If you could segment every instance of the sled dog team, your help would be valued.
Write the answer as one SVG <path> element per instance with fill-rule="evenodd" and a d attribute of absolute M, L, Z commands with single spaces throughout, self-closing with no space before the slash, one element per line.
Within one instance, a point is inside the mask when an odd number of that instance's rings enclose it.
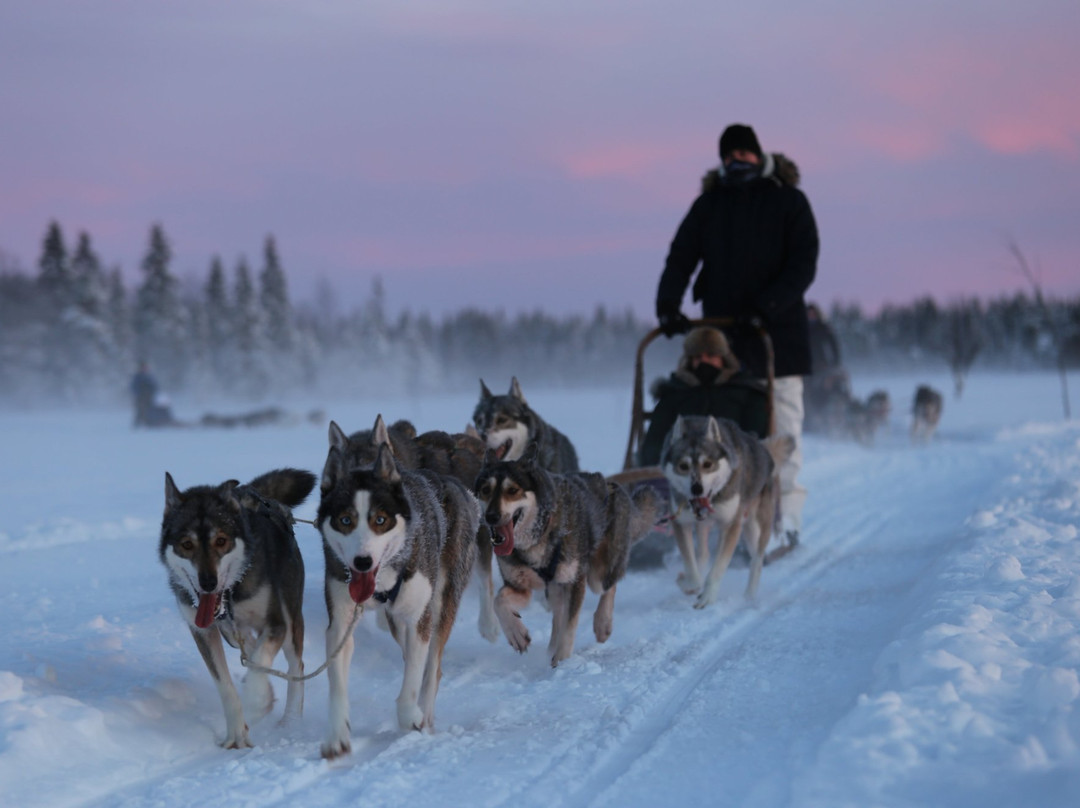
<path fill-rule="evenodd" d="M 515 378 L 507 395 L 493 395 L 484 384 L 467 434 L 419 433 L 405 420 L 387 425 L 380 414 L 372 429 L 348 434 L 331 421 L 316 521 L 324 551 L 329 728 L 321 747 L 323 758 L 334 758 L 351 752 L 348 688 L 355 619 L 372 608 L 403 650 L 404 670 L 396 707 L 400 729 L 432 731 L 443 653 L 465 589 L 475 568 L 480 588 L 479 631 L 493 642 L 500 630 L 514 650 L 526 652 L 532 640 L 521 615 L 535 590 L 543 593 L 553 618 L 547 653 L 554 667 L 571 655 L 586 586 L 601 597 L 593 617 L 593 633 L 601 644 L 612 635 L 615 591 L 627 569 L 631 547 L 662 520 L 671 523 L 684 566 L 678 583 L 703 609 L 716 599 L 720 582 L 741 537 L 751 561 L 746 596 L 753 599 L 778 514 L 779 485 L 776 470 L 795 446 L 788 435 L 758 440 L 732 422 L 707 416 L 680 417 L 666 438 L 661 463 L 671 493 L 667 499 L 647 484 L 632 490 L 599 474 L 581 471 L 571 442 L 530 408 Z M 271 710 L 274 696 L 267 673 L 280 649 L 289 667 L 284 720 L 298 717 L 303 709 L 304 565 L 293 532 L 293 511 L 314 489 L 317 477 L 306 471 L 279 468 L 242 485 L 235 480 L 181 490 L 167 472 L 159 554 L 180 609 L 219 692 L 226 718 L 224 748 L 250 747 L 245 711 L 260 718 Z M 249 668 L 238 694 L 227 664 L 222 640 L 239 649 Z M 710 567 L 708 537 L 715 526 L 721 541 Z M 503 583 L 496 593 L 491 572 L 495 556 Z"/>

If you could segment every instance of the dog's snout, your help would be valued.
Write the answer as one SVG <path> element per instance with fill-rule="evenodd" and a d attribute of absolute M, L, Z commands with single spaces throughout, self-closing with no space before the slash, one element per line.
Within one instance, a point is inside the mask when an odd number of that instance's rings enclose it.
<path fill-rule="evenodd" d="M 703 486 L 698 480 L 692 483 L 690 489 L 692 496 L 700 496 L 703 494 L 704 490 Z"/>
<path fill-rule="evenodd" d="M 199 585 L 203 592 L 214 592 L 217 588 L 218 579 L 216 574 L 212 572 L 200 572 L 198 577 L 199 581 Z"/>
<path fill-rule="evenodd" d="M 372 558 L 367 556 L 356 556 L 353 560 L 353 567 L 360 572 L 366 572 L 370 570 L 373 564 Z"/>
<path fill-rule="evenodd" d="M 484 515 L 485 521 L 491 527 L 498 525 L 502 519 L 501 510 L 496 507 L 487 508 Z"/>

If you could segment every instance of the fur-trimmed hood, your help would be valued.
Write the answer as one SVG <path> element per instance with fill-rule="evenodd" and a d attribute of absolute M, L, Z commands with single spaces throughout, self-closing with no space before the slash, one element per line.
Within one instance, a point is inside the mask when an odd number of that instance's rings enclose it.
<path fill-rule="evenodd" d="M 703 384 L 691 370 L 689 358 L 683 357 L 679 362 L 677 369 L 668 377 L 657 377 L 650 386 L 649 392 L 653 399 L 659 399 L 667 386 L 674 384 L 681 384 L 687 387 L 699 387 Z M 738 367 L 724 366 L 710 386 L 720 386 L 729 382 L 738 371 Z"/>
<path fill-rule="evenodd" d="M 779 184 L 784 184 L 794 187 L 798 187 L 801 177 L 797 165 L 791 160 L 781 153 L 765 153 L 761 177 L 771 179 Z M 724 175 L 724 168 L 722 164 L 707 172 L 702 179 L 702 192 L 712 190 L 720 184 Z"/>

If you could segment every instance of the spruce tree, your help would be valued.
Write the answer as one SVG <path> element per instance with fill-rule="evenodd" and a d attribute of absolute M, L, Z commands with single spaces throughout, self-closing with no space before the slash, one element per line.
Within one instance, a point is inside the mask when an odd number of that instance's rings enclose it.
<path fill-rule="evenodd" d="M 241 256 L 235 271 L 232 320 L 240 381 L 245 392 L 249 395 L 260 395 L 265 392 L 267 379 L 263 354 L 263 325 L 254 286 L 246 259 Z"/>
<path fill-rule="evenodd" d="M 73 299 L 72 279 L 67 252 L 59 223 L 54 220 L 50 224 L 43 242 L 42 253 L 38 264 L 39 268 L 38 283 L 54 307 L 62 307 Z"/>
<path fill-rule="evenodd" d="M 163 377 L 162 381 L 175 389 L 182 382 L 186 369 L 185 345 L 186 341 L 186 315 L 180 299 L 179 282 L 168 270 L 172 255 L 170 246 L 160 225 L 156 224 L 151 229 L 148 250 L 141 264 L 143 281 L 137 292 L 134 325 L 138 353 Z"/>
<path fill-rule="evenodd" d="M 264 266 L 260 276 L 260 297 L 269 346 L 281 360 L 288 356 L 294 344 L 294 335 L 292 321 L 292 314 L 288 298 L 285 276 L 279 261 L 274 236 L 267 236 L 264 249 Z"/>
<path fill-rule="evenodd" d="M 208 277 L 204 290 L 204 305 L 206 320 L 207 353 L 213 375 L 217 381 L 227 388 L 232 380 L 229 372 L 230 358 L 234 352 L 231 308 L 227 294 L 225 273 L 221 259 L 215 255 L 212 260 Z"/>

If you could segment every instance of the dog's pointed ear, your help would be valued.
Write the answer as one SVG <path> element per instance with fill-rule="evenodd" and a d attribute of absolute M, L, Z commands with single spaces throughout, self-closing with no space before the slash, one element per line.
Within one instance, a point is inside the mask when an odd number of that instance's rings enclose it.
<path fill-rule="evenodd" d="M 242 507 L 241 503 L 236 494 L 236 488 L 241 485 L 238 480 L 230 479 L 220 485 L 219 490 L 224 494 L 227 502 L 235 511 L 239 512 Z"/>
<path fill-rule="evenodd" d="M 707 424 L 706 435 L 707 439 L 712 441 L 723 442 L 723 437 L 719 423 L 715 417 L 709 414 Z"/>
<path fill-rule="evenodd" d="M 465 428 L 464 433 L 470 437 L 478 439 L 481 439 L 480 433 L 476 428 L 473 423 L 469 422 Z"/>
<path fill-rule="evenodd" d="M 516 399 L 522 403 L 527 405 L 527 402 L 522 392 L 520 384 L 515 375 L 512 379 L 509 395 Z"/>
<path fill-rule="evenodd" d="M 722 448 L 732 471 L 738 469 L 741 463 L 740 456 L 732 439 L 733 435 L 730 430 L 722 428 L 718 420 L 714 416 L 709 416 L 707 431 L 707 438 L 719 444 Z"/>
<path fill-rule="evenodd" d="M 391 450 L 388 444 L 380 445 L 374 467 L 377 477 L 383 480 L 394 483 L 400 481 L 400 476 Z"/>
<path fill-rule="evenodd" d="M 329 450 L 322 474 L 320 485 L 321 492 L 325 493 L 331 490 L 336 483 L 337 479 L 342 472 L 342 468 L 344 460 L 343 450 L 336 445 L 332 444 Z"/>
<path fill-rule="evenodd" d="M 165 513 L 168 513 L 182 504 L 183 498 L 170 473 L 166 471 L 165 476 Z"/>
<path fill-rule="evenodd" d="M 493 397 L 493 395 L 484 382 L 482 378 L 480 379 L 481 393 L 481 399 L 489 399 Z"/>
<path fill-rule="evenodd" d="M 331 420 L 329 426 L 329 445 L 333 448 L 344 449 L 347 445 L 348 441 L 348 437 L 336 422 Z"/>
<path fill-rule="evenodd" d="M 679 415 L 676 420 L 671 429 L 671 436 L 673 440 L 680 439 L 683 435 L 685 426 L 683 416 Z"/>
<path fill-rule="evenodd" d="M 538 445 L 536 441 L 530 441 L 525 448 L 520 459 L 522 463 L 535 465 L 537 462 L 539 451 Z"/>
<path fill-rule="evenodd" d="M 390 447 L 390 441 L 386 424 L 380 412 L 376 418 L 372 432 L 372 443 L 375 447 L 384 445 Z"/>

